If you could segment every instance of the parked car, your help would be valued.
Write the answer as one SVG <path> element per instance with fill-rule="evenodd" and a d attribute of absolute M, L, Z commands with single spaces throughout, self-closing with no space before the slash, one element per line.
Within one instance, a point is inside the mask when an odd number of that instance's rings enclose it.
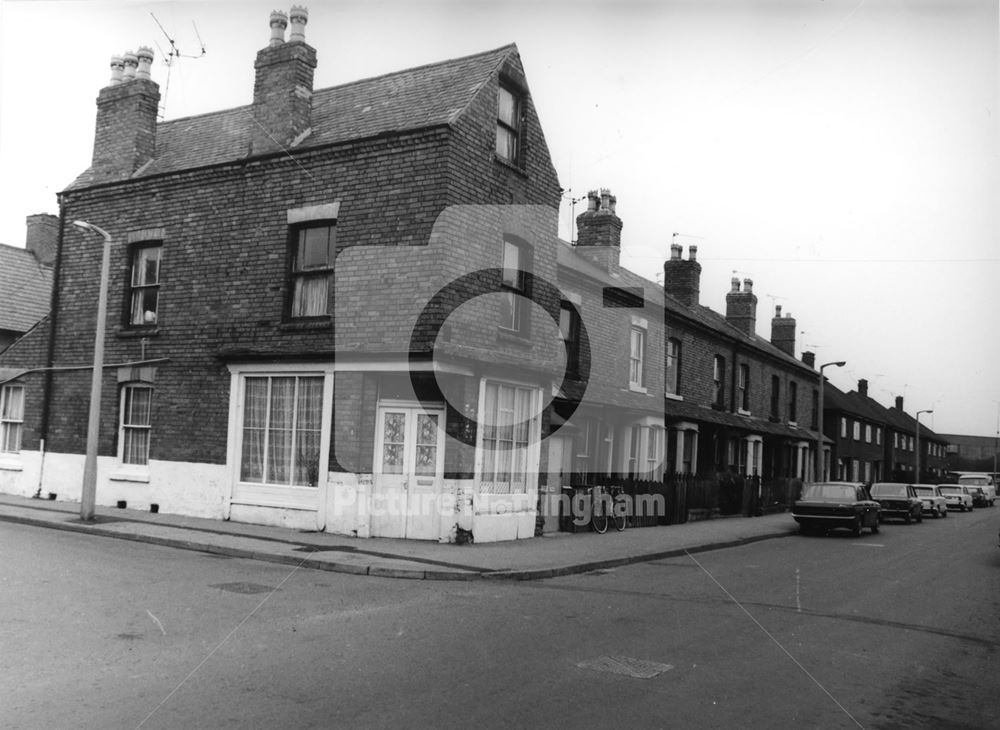
<path fill-rule="evenodd" d="M 965 486 L 971 496 L 972 502 L 974 507 L 985 507 L 989 505 L 989 501 L 986 493 L 983 487 L 977 486 Z"/>
<path fill-rule="evenodd" d="M 973 507 L 972 497 L 967 487 L 957 484 L 940 484 L 937 485 L 940 492 L 946 499 L 949 509 L 953 508 L 958 509 L 963 512 L 968 511 L 972 511 Z"/>
<path fill-rule="evenodd" d="M 931 514 L 934 518 L 947 517 L 948 511 L 948 506 L 947 501 L 935 485 L 919 485 L 913 485 L 916 495 L 921 499 L 924 513 Z"/>
<path fill-rule="evenodd" d="M 960 474 L 957 481 L 960 485 L 982 487 L 985 492 L 989 506 L 993 506 L 996 498 L 996 487 L 993 475 L 984 473 L 971 473 L 967 474 Z"/>
<path fill-rule="evenodd" d="M 904 483 L 883 482 L 873 484 L 870 490 L 871 498 L 880 503 L 882 518 L 902 518 L 908 525 L 913 521 L 922 522 L 923 504 L 916 494 L 913 485 Z"/>
<path fill-rule="evenodd" d="M 872 533 L 878 533 L 881 517 L 879 503 L 872 499 L 867 493 L 864 485 L 859 483 L 827 482 L 806 485 L 800 498 L 794 502 L 792 512 L 794 519 L 800 526 L 800 531 L 806 534 L 810 529 L 825 530 L 836 528 L 850 528 L 856 536 L 860 535 L 863 528 L 868 527 Z"/>

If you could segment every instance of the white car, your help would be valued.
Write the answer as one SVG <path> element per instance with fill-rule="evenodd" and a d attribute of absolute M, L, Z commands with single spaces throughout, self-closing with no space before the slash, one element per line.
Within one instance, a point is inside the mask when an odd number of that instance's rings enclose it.
<path fill-rule="evenodd" d="M 959 484 L 939 484 L 937 486 L 940 493 L 946 499 L 948 508 L 954 508 L 963 511 L 972 511 L 973 507 L 972 497 L 967 487 Z"/>
<path fill-rule="evenodd" d="M 958 483 L 965 486 L 977 486 L 982 488 L 986 496 L 986 501 L 988 506 L 993 506 L 996 498 L 996 487 L 994 481 L 993 476 L 989 474 L 961 474 L 958 478 Z"/>
<path fill-rule="evenodd" d="M 946 498 L 942 495 L 937 486 L 933 485 L 924 485 L 914 484 L 914 488 L 923 505 L 923 513 L 932 515 L 936 518 L 941 517 L 947 517 L 948 511 L 948 503 Z"/>

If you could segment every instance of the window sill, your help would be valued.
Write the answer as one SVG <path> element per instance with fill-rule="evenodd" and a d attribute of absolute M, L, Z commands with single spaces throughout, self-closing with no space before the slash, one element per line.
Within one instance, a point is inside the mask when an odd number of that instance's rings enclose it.
<path fill-rule="evenodd" d="M 664 393 L 665 399 L 677 401 L 683 401 L 684 399 L 683 397 L 677 394 L 669 393 Z"/>
<path fill-rule="evenodd" d="M 7 471 L 23 471 L 23 463 L 21 462 L 19 453 L 10 452 L 2 455 L 0 455 L 0 470 Z"/>
<path fill-rule="evenodd" d="M 497 339 L 500 341 L 526 348 L 530 348 L 533 344 L 530 338 L 526 335 L 510 330 L 498 327 L 497 332 Z"/>
<path fill-rule="evenodd" d="M 747 416 L 752 416 L 751 411 L 744 409 L 738 409 L 737 412 L 738 415 Z"/>
<path fill-rule="evenodd" d="M 494 162 L 513 171 L 518 174 L 524 177 L 527 177 L 527 170 L 517 163 L 504 158 L 498 155 L 493 151 L 493 158 Z"/>
<path fill-rule="evenodd" d="M 112 474 L 108 477 L 110 481 L 140 483 L 149 483 L 150 480 L 149 475 L 148 466 L 137 467 L 137 466 L 123 466 L 119 470 Z"/>
<path fill-rule="evenodd" d="M 127 339 L 138 338 L 155 337 L 159 335 L 160 331 L 158 326 L 150 327 L 125 327 L 119 328 L 116 332 L 116 337 L 120 339 Z"/>
<path fill-rule="evenodd" d="M 287 320 L 278 325 L 278 329 L 282 331 L 299 331 L 322 330 L 332 329 L 333 326 L 332 319 L 328 314 L 320 317 Z"/>
<path fill-rule="evenodd" d="M 646 387 L 633 383 L 629 383 L 628 391 L 641 394 L 648 394 L 648 391 Z"/>

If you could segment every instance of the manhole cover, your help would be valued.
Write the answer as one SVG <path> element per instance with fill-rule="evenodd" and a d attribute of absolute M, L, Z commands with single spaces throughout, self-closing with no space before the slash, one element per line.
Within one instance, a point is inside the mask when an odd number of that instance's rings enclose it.
<path fill-rule="evenodd" d="M 672 665 L 645 660 L 619 656 L 604 656 L 599 658 L 578 663 L 578 667 L 611 673 L 635 678 L 648 679 L 672 669 Z"/>
<path fill-rule="evenodd" d="M 242 594 L 254 594 L 269 593 L 276 589 L 265 585 L 247 582 L 234 582 L 230 583 L 216 584 L 210 586 L 224 591 Z"/>

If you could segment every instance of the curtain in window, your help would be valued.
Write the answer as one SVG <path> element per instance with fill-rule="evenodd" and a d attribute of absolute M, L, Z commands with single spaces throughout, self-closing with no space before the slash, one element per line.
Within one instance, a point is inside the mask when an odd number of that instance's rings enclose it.
<path fill-rule="evenodd" d="M 325 275 L 300 276 L 295 279 L 291 316 L 296 317 L 321 316 L 327 314 L 328 290 L 329 277 Z"/>
<path fill-rule="evenodd" d="M 268 378 L 248 378 L 245 383 L 244 419 L 241 464 L 241 481 L 258 482 L 263 481 L 264 467 L 264 450 L 267 420 L 268 398 Z"/>
<path fill-rule="evenodd" d="M 267 452 L 267 474 L 266 479 L 267 483 L 288 484 L 291 476 L 295 397 L 295 377 L 272 378 L 270 400 L 270 417 L 267 432 L 268 447 Z"/>
<path fill-rule="evenodd" d="M 128 464 L 144 465 L 148 463 L 148 459 L 150 440 L 150 425 L 151 401 L 152 389 L 148 387 L 140 387 L 130 386 L 125 389 L 122 427 L 123 435 L 123 463 Z"/>
<path fill-rule="evenodd" d="M 493 383 L 487 383 L 484 406 L 482 490 L 489 492 L 499 493 L 522 492 L 527 488 L 528 449 L 532 420 L 532 390 Z"/>
<path fill-rule="evenodd" d="M 318 485 L 323 394 L 323 379 L 317 377 L 299 378 L 298 385 L 297 423 L 295 433 L 296 451 L 295 456 L 294 485 L 313 486 Z"/>
<path fill-rule="evenodd" d="M 0 411 L 0 451 L 19 453 L 21 444 L 24 401 L 24 387 L 19 385 L 9 385 L 3 387 L 2 396 L 2 411 Z"/>

